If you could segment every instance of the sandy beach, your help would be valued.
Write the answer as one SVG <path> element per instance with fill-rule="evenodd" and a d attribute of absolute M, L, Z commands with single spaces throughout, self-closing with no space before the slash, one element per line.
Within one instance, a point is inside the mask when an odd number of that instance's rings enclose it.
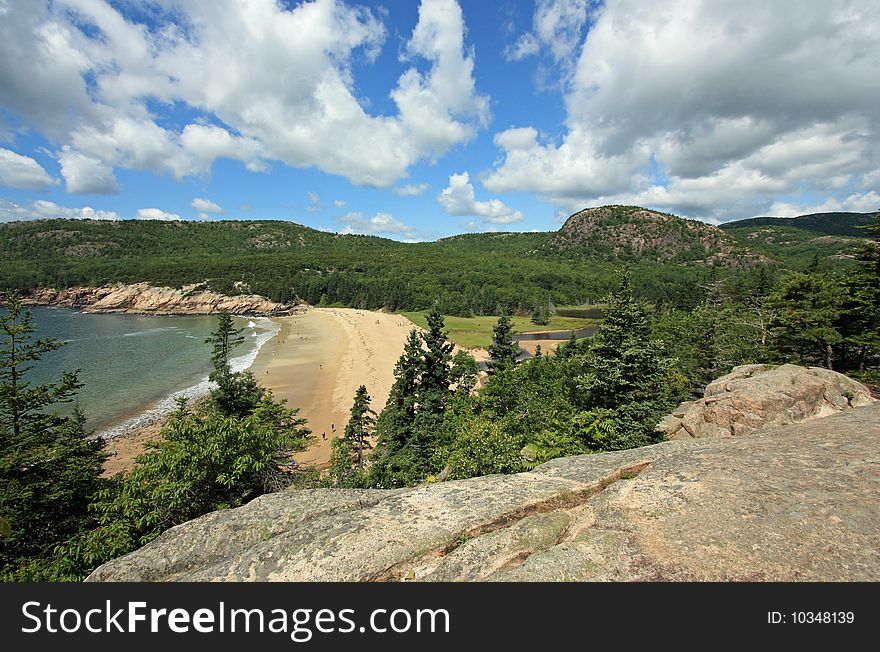
<path fill-rule="evenodd" d="M 262 348 L 251 369 L 262 385 L 272 390 L 275 397 L 287 399 L 289 406 L 300 408 L 300 415 L 306 418 L 317 441 L 312 448 L 297 457 L 300 463 L 325 466 L 330 456 L 333 435 L 341 435 L 347 423 L 354 395 L 359 385 L 366 385 L 374 410 L 379 413 L 386 402 L 393 380 L 393 368 L 403 349 L 405 340 L 413 324 L 403 316 L 363 310 L 327 308 L 313 308 L 295 316 L 275 318 L 281 327 L 279 333 Z"/>
<path fill-rule="evenodd" d="M 561 343 L 562 344 L 568 341 L 566 338 L 562 340 L 532 340 L 518 341 L 517 343 L 521 349 L 533 356 L 535 355 L 537 347 L 540 346 L 542 350 L 542 354 L 553 354 Z"/>
<path fill-rule="evenodd" d="M 103 466 L 103 477 L 111 477 L 120 472 L 124 472 L 133 468 L 135 458 L 145 450 L 146 443 L 157 438 L 158 434 L 162 427 L 163 422 L 157 422 L 134 429 L 124 434 L 107 439 L 105 450 L 109 455 Z"/>
<path fill-rule="evenodd" d="M 415 326 L 405 316 L 372 311 L 340 308 L 310 308 L 295 315 L 271 318 L 279 327 L 278 333 L 262 347 L 250 369 L 262 386 L 271 390 L 276 398 L 287 400 L 289 406 L 298 408 L 300 416 L 305 417 L 315 438 L 315 445 L 296 457 L 300 463 L 326 467 L 329 460 L 333 435 L 342 435 L 348 419 L 354 395 L 359 385 L 366 385 L 373 409 L 379 414 L 385 404 L 394 380 L 393 368 L 402 351 L 408 334 Z M 105 476 L 132 468 L 134 457 L 143 451 L 145 442 L 155 438 L 162 424 L 154 424 L 108 440 L 107 449 L 111 456 L 105 466 Z M 485 351 L 470 351 L 479 360 L 486 358 Z"/>

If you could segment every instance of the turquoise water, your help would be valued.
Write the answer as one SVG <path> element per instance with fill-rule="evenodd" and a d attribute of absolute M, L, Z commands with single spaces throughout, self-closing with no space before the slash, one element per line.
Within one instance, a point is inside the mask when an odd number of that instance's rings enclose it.
<path fill-rule="evenodd" d="M 111 434 L 156 420 L 174 407 L 174 395 L 180 393 L 193 397 L 206 394 L 210 388 L 206 378 L 211 369 L 210 359 L 211 347 L 205 340 L 217 326 L 216 316 L 162 316 L 115 314 L 88 314 L 61 308 L 32 307 L 31 311 L 37 328 L 36 338 L 52 337 L 67 344 L 59 350 L 48 353 L 35 365 L 28 378 L 32 383 L 55 382 L 63 371 L 80 370 L 79 377 L 84 386 L 78 393 L 77 401 L 84 412 L 90 429 Z M 269 319 L 256 317 L 248 318 L 236 317 L 236 325 L 244 328 L 245 342 L 234 351 L 233 367 L 237 370 L 250 366 L 259 347 L 273 335 L 277 328 Z"/>

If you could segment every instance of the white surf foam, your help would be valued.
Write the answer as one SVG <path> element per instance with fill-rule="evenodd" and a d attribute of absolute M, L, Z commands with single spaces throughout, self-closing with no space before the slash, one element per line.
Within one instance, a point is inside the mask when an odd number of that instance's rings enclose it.
<path fill-rule="evenodd" d="M 184 389 L 174 392 L 159 401 L 150 409 L 117 425 L 99 432 L 96 436 L 107 439 L 119 436 L 136 429 L 159 422 L 176 408 L 178 398 L 184 397 L 192 401 L 208 395 L 212 389 L 216 388 L 216 384 L 204 377 L 199 383 Z M 279 332 L 280 326 L 267 317 L 257 317 L 259 324 L 249 321 L 256 327 L 265 328 L 263 332 L 257 334 L 253 349 L 247 353 L 230 359 L 230 369 L 234 372 L 240 372 L 250 368 L 257 356 L 261 347 Z"/>

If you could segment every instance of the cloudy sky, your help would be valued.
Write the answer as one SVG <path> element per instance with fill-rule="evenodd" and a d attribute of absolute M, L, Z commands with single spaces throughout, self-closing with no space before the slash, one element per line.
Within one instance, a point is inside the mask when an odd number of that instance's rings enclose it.
<path fill-rule="evenodd" d="M 335 232 L 371 233 L 403 240 L 430 239 L 466 231 L 555 229 L 565 216 L 584 207 L 613 203 L 637 204 L 715 223 L 758 215 L 789 215 L 824 210 L 870 211 L 880 209 L 880 4 L 875 0 L 606 0 L 422 0 L 348 1 L 202 0 L 0 0 L 0 220 L 55 216 L 115 219 L 284 219 Z"/>

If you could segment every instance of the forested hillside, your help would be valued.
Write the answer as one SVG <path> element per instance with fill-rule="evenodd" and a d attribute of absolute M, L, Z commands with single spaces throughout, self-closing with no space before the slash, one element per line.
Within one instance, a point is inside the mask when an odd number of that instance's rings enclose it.
<path fill-rule="evenodd" d="M 872 223 L 874 213 L 832 212 L 803 215 L 791 218 L 769 217 L 759 217 L 734 221 L 723 224 L 718 228 L 727 231 L 735 232 L 745 229 L 768 227 L 789 227 L 814 233 L 818 235 L 835 235 L 855 237 L 865 237 L 864 228 Z"/>
<path fill-rule="evenodd" d="M 797 269 L 802 269 L 811 264 L 816 257 L 838 260 L 849 260 L 853 250 L 867 234 L 863 227 L 872 223 L 874 213 L 844 213 L 838 212 L 805 215 L 793 218 L 761 217 L 731 222 L 719 226 L 725 232 L 751 248 L 773 259 L 785 261 L 788 266 Z"/>
<path fill-rule="evenodd" d="M 579 304 L 597 301 L 614 287 L 615 271 L 625 265 L 632 270 L 636 294 L 646 299 L 690 308 L 697 288 L 718 277 L 742 278 L 758 265 L 768 265 L 774 275 L 787 268 L 801 269 L 817 255 L 833 266 L 848 264 L 841 254 L 855 239 L 827 242 L 810 231 L 811 237 L 784 244 L 756 237 L 754 227 L 725 230 L 633 207 L 606 207 L 617 226 L 602 223 L 598 229 L 564 228 L 558 233 L 488 233 L 456 236 L 426 243 L 404 243 L 372 236 L 327 233 L 284 221 L 183 222 L 56 220 L 21 221 L 0 225 L 0 287 L 24 291 L 39 287 L 61 288 L 147 281 L 155 285 L 176 287 L 207 281 L 211 289 L 227 294 L 252 292 L 280 302 L 301 301 L 316 305 L 338 303 L 353 307 L 425 310 L 437 299 L 444 314 L 465 315 L 497 314 L 501 311 L 524 314 L 551 304 Z"/>

